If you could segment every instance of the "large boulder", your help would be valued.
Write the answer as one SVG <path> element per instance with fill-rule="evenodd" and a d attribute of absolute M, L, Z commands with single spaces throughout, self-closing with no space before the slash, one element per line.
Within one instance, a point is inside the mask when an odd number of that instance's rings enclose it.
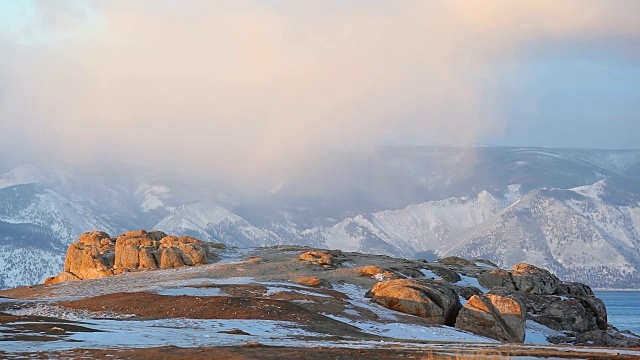
<path fill-rule="evenodd" d="M 455 291 L 445 285 L 432 280 L 422 279 L 397 279 L 376 283 L 366 296 L 371 298 L 374 302 L 393 310 L 429 319 L 435 323 L 453 326 L 457 315 L 461 307 L 459 298 Z"/>
<path fill-rule="evenodd" d="M 477 278 L 479 284 L 483 287 L 490 289 L 499 288 L 506 289 L 512 291 L 516 291 L 516 285 L 510 272 L 503 270 L 491 270 L 480 273 Z"/>
<path fill-rule="evenodd" d="M 549 295 L 557 293 L 561 282 L 557 277 L 548 271 L 526 263 L 520 263 L 513 266 L 511 274 L 517 290 L 524 293 Z"/>
<path fill-rule="evenodd" d="M 590 298 L 581 298 L 562 296 L 539 295 L 533 294 L 524 294 L 522 298 L 527 307 L 531 320 L 537 322 L 557 331 L 568 331 L 577 334 L 600 329 L 606 329 L 606 324 L 607 318 L 605 306 L 601 300 L 594 297 Z"/>
<path fill-rule="evenodd" d="M 455 326 L 460 329 L 501 341 L 523 343 L 525 338 L 526 307 L 517 297 L 501 294 L 484 294 L 482 295 L 475 295 L 470 298 L 460 312 L 456 321 Z"/>

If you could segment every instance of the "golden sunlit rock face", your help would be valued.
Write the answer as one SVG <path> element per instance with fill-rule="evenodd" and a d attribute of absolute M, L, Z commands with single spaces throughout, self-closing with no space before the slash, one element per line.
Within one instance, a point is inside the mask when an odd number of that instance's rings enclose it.
<path fill-rule="evenodd" d="M 111 239 L 107 233 L 96 231 L 85 233 L 80 236 L 77 242 L 71 244 L 67 252 L 64 271 L 59 275 L 46 279 L 44 283 L 52 283 L 65 281 L 90 279 L 119 274 L 129 270 L 144 269 L 165 269 L 204 264 L 215 258 L 215 254 L 211 249 L 208 243 L 186 236 L 181 237 L 171 236 L 159 231 L 149 231 L 142 230 L 128 232 Z"/>

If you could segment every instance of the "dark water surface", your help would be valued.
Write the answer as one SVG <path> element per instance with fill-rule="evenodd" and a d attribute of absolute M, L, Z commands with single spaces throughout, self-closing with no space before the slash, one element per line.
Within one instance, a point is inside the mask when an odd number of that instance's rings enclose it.
<path fill-rule="evenodd" d="M 628 291 L 606 290 L 594 290 L 596 296 L 603 300 L 606 306 L 608 315 L 608 322 L 621 330 L 629 330 L 640 335 L 640 290 Z"/>

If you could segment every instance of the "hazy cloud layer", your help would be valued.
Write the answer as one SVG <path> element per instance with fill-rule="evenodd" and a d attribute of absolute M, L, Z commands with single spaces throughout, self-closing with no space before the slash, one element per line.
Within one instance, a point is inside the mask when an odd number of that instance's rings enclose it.
<path fill-rule="evenodd" d="M 148 163 L 164 165 L 184 164 L 252 176 L 268 169 L 302 165 L 329 144 L 396 142 L 449 143 L 461 144 L 481 141 L 503 130 L 506 120 L 501 110 L 509 100 L 492 79 L 503 63 L 513 67 L 530 58 L 550 56 L 559 51 L 587 51 L 567 44 L 580 44 L 591 51 L 595 47 L 637 63 L 639 58 L 640 6 L 636 1 L 309 1 L 122 1 L 93 2 L 69 1 L 36 1 L 12 31 L 0 34 L 0 151 L 27 158 L 58 157 L 81 161 Z"/>

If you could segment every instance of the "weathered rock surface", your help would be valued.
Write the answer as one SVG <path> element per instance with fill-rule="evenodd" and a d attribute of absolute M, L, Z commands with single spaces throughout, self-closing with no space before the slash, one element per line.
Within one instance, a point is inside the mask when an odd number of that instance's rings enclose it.
<path fill-rule="evenodd" d="M 332 254 L 319 251 L 309 251 L 300 255 L 299 259 L 316 265 L 334 268 L 340 266 L 340 261 Z"/>
<path fill-rule="evenodd" d="M 526 308 L 524 304 L 515 296 L 506 296 L 495 294 L 487 294 L 483 295 L 475 295 L 470 298 L 460 312 L 457 318 L 455 325 L 457 328 L 494 339 L 509 342 L 523 342 L 525 338 Z"/>
<path fill-rule="evenodd" d="M 306 278 L 301 278 L 296 280 L 297 283 L 301 285 L 312 287 L 318 287 L 331 288 L 331 284 L 326 280 L 315 277 L 308 277 Z"/>
<path fill-rule="evenodd" d="M 115 238 L 111 238 L 107 233 L 95 231 L 82 234 L 77 241 L 69 246 L 66 257 L 64 271 L 57 276 L 49 278 L 44 283 L 52 283 L 64 281 L 90 279 L 122 273 L 127 270 L 138 269 L 164 269 L 192 265 L 204 264 L 210 261 L 214 256 L 209 244 L 193 238 L 185 236 L 181 237 L 171 236 L 159 231 L 150 231 L 140 230 L 125 233 Z"/>
<path fill-rule="evenodd" d="M 520 263 L 513 266 L 512 273 L 512 277 L 517 290 L 524 293 L 550 295 L 558 292 L 558 288 L 561 282 L 557 277 L 548 271 L 529 264 Z"/>
<path fill-rule="evenodd" d="M 527 319 L 568 335 L 564 338 L 559 337 L 548 340 L 558 342 L 571 342 L 580 334 L 607 330 L 607 313 L 603 302 L 594 296 L 590 286 L 572 282 L 564 283 L 548 271 L 529 264 L 517 264 L 511 270 L 493 269 L 494 265 L 478 259 L 472 261 L 456 257 L 448 257 L 431 264 L 423 261 L 421 268 L 430 271 L 433 278 L 427 279 L 427 273 L 421 273 L 422 279 L 403 279 L 403 272 L 390 272 L 375 266 L 370 266 L 357 269 L 361 275 L 391 274 L 401 279 L 378 282 L 367 295 L 374 301 L 391 309 L 431 319 L 441 323 L 453 322 L 445 314 L 447 307 L 441 294 L 436 295 L 434 289 L 445 288 L 451 290 L 458 296 L 467 300 L 465 307 L 453 316 L 457 327 L 481 335 L 507 342 L 523 342 L 525 335 L 524 327 Z M 470 278 L 477 278 L 476 286 Z M 459 311 L 450 311 L 451 315 Z"/>
<path fill-rule="evenodd" d="M 436 323 L 454 326 L 456 316 L 457 316 L 461 306 L 458 296 L 452 288 L 446 286 L 431 280 L 419 279 L 396 279 L 377 283 L 373 287 L 366 295 L 379 304 L 391 309 L 405 313 L 414 315 L 428 319 Z"/>
<path fill-rule="evenodd" d="M 522 298 L 526 305 L 531 319 L 552 329 L 560 331 L 567 331 L 575 333 L 581 333 L 596 330 L 606 330 L 607 326 L 607 318 L 606 309 L 603 303 L 600 299 L 593 297 L 579 297 L 553 296 L 530 294 L 525 294 Z"/>
<path fill-rule="evenodd" d="M 77 241 L 69 246 L 65 260 L 64 271 L 57 276 L 46 279 L 44 283 L 52 283 L 66 281 L 97 278 L 114 274 L 114 244 L 107 233 L 97 231 L 83 233 Z"/>
<path fill-rule="evenodd" d="M 623 348 L 635 348 L 640 347 L 640 338 L 639 336 L 628 331 L 619 331 L 612 327 L 606 330 L 594 330 L 577 335 L 573 344 L 587 346 L 597 346 Z"/>
<path fill-rule="evenodd" d="M 511 273 L 509 271 L 501 270 L 492 270 L 486 272 L 480 273 L 477 279 L 480 285 L 488 289 L 501 288 L 507 289 L 512 291 L 516 291 L 517 289 Z"/>
<path fill-rule="evenodd" d="M 360 276 L 366 276 L 382 278 L 391 279 L 396 279 L 398 276 L 394 273 L 388 270 L 382 269 L 377 266 L 373 265 L 364 266 L 357 269 Z"/>

